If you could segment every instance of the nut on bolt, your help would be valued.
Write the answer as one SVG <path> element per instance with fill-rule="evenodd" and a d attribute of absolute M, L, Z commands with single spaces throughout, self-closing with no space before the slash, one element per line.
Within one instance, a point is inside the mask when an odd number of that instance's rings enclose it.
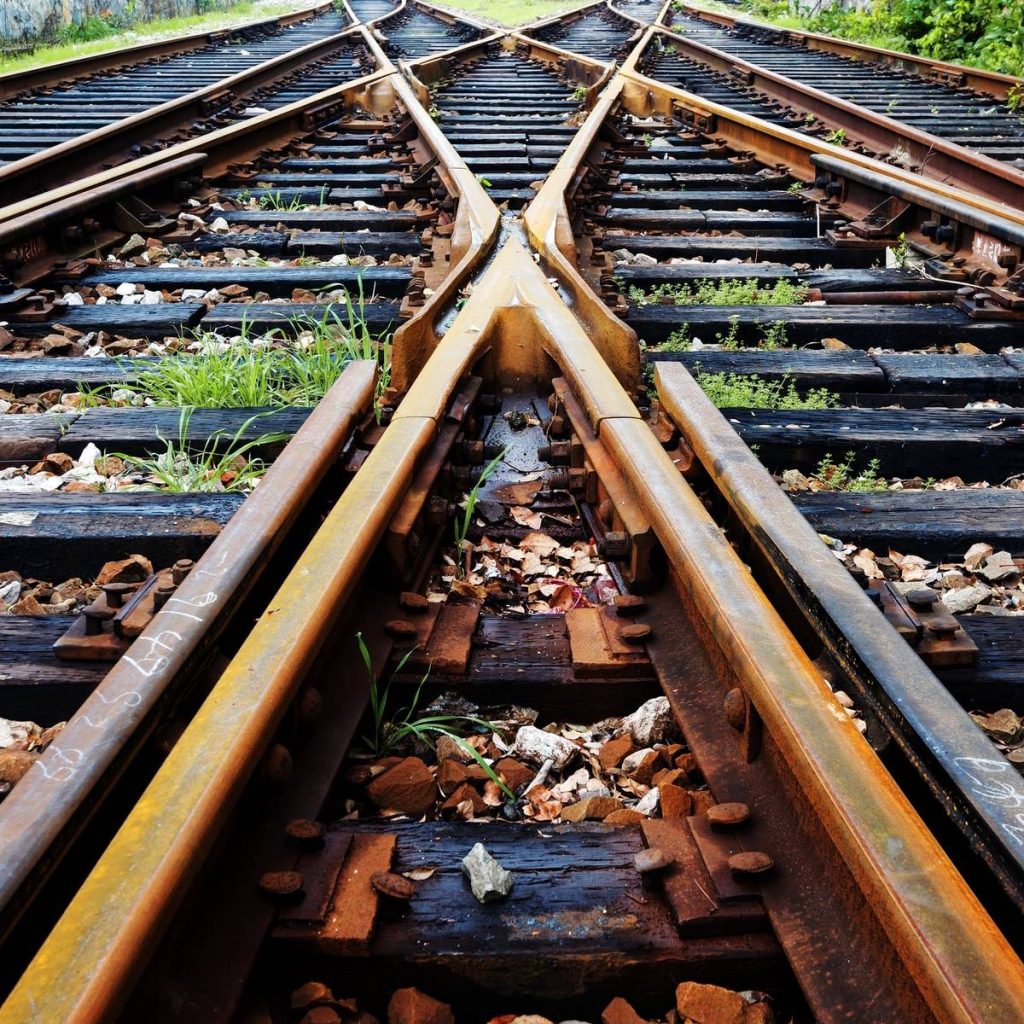
<path fill-rule="evenodd" d="M 741 877 L 746 876 L 756 876 L 766 874 L 774 868 L 774 860 L 767 854 L 760 851 L 744 851 L 733 855 L 728 858 L 728 865 L 733 874 Z"/>

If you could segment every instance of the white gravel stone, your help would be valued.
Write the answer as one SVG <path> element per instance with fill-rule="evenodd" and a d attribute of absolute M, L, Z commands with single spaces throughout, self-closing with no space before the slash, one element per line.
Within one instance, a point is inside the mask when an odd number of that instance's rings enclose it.
<path fill-rule="evenodd" d="M 477 843 L 462 861 L 462 872 L 469 880 L 473 894 L 480 903 L 493 902 L 507 897 L 511 891 L 514 883 L 512 873 L 503 868 L 486 849 L 482 843 Z"/>
<path fill-rule="evenodd" d="M 564 768 L 579 750 L 578 746 L 565 738 L 542 730 L 533 726 L 524 726 L 517 731 L 514 749 L 519 756 L 536 764 L 542 764 L 549 759 L 554 762 L 553 767 L 557 770 Z"/>
<path fill-rule="evenodd" d="M 991 588 L 981 583 L 977 583 L 964 588 L 948 590 L 943 593 L 942 600 L 950 613 L 961 614 L 971 611 L 985 600 L 992 594 Z"/>
<path fill-rule="evenodd" d="M 623 732 L 630 732 L 635 742 L 641 746 L 649 746 L 655 743 L 665 741 L 676 729 L 675 723 L 667 697 L 657 697 L 649 700 L 634 712 L 623 719 Z"/>
<path fill-rule="evenodd" d="M 647 794 L 639 800 L 633 809 L 647 817 L 653 816 L 659 807 L 660 799 L 660 790 L 656 787 L 652 787 Z"/>

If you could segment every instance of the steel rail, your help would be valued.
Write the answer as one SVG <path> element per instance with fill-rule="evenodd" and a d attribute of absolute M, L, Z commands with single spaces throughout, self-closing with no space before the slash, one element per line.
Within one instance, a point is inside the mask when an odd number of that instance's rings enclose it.
<path fill-rule="evenodd" d="M 949 815 L 967 832 L 972 849 L 985 860 L 1019 910 L 1024 910 L 1024 828 L 1019 812 L 1024 803 L 1024 781 L 1005 758 L 1000 756 L 939 679 L 917 656 L 909 655 L 905 640 L 890 627 L 883 614 L 821 541 L 817 533 L 681 364 L 659 362 L 655 369 L 655 384 L 661 405 L 679 428 L 698 461 L 798 605 L 807 611 L 834 660 L 882 716 L 894 738 Z"/>
<path fill-rule="evenodd" d="M 639 346 L 635 331 L 616 318 L 593 292 L 578 270 L 578 257 L 567 200 L 570 190 L 577 184 L 583 162 L 606 118 L 619 100 L 623 83 L 621 76 L 616 76 L 604 89 L 595 106 L 545 181 L 540 191 L 524 212 L 523 221 L 530 242 L 555 272 L 568 291 L 570 304 L 579 319 L 587 326 L 591 339 L 606 362 L 631 394 L 640 384 Z"/>
<path fill-rule="evenodd" d="M 782 752 L 789 766 L 909 970 L 937 1021 L 1024 1020 L 1024 967 L 883 766 L 837 702 L 701 503 L 672 462 L 575 319 L 529 256 L 512 241 L 494 263 L 494 273 L 515 278 L 516 301 L 535 307 L 541 344 L 569 379 L 599 437 L 615 458 L 695 608 Z"/>
<path fill-rule="evenodd" d="M 391 101 L 390 80 L 396 69 L 364 26 L 356 26 L 364 41 L 377 58 L 379 67 L 377 71 L 258 116 L 174 145 L 168 148 L 0 208 L 0 232 L 11 223 L 78 194 L 130 178 L 180 158 L 201 152 L 225 169 L 229 163 L 243 160 L 280 139 L 310 131 L 310 119 L 320 113 L 329 113 L 348 102 L 361 98 L 369 109 L 386 110 Z M 386 95 L 375 99 L 383 84 Z"/>
<path fill-rule="evenodd" d="M 881 114 L 718 49 L 657 26 L 651 39 L 666 38 L 678 49 L 698 62 L 727 73 L 735 69 L 749 76 L 749 84 L 778 99 L 810 112 L 834 127 L 847 131 L 856 143 L 864 144 L 916 172 L 981 194 L 1001 203 L 1018 204 L 1024 192 L 1024 173 L 1012 165 L 929 133 L 885 114 Z"/>
<path fill-rule="evenodd" d="M 903 70 L 909 70 L 926 79 L 953 80 L 974 90 L 987 93 L 1001 99 L 1006 99 L 1010 91 L 1024 84 L 1024 78 L 953 63 L 855 42 L 828 35 L 775 26 L 746 16 L 737 16 L 711 11 L 684 1 L 678 8 L 683 12 L 728 27 L 748 26 L 786 38 L 804 40 L 810 49 L 821 50 L 871 63 L 893 65 Z"/>
<path fill-rule="evenodd" d="M 518 27 L 517 32 L 524 35 L 529 35 L 537 29 L 542 29 L 560 22 L 572 22 L 596 7 L 608 7 L 608 0 L 591 0 L 591 1 L 566 13 L 544 16 L 534 21 Z"/>
<path fill-rule="evenodd" d="M 77 173 L 97 169 L 101 161 L 123 154 L 128 146 L 139 141 L 156 138 L 187 125 L 191 120 L 209 116 L 209 102 L 239 90 L 251 91 L 291 74 L 303 66 L 328 56 L 333 49 L 353 37 L 363 39 L 358 25 L 294 50 L 193 92 L 158 105 L 0 167 L 0 190 L 8 202 L 34 195 L 61 182 L 66 175 L 69 162 L 73 162 Z"/>
<path fill-rule="evenodd" d="M 401 392 L 407 390 L 439 341 L 438 320 L 473 271 L 479 267 L 499 235 L 501 223 L 501 213 L 480 182 L 419 101 L 413 86 L 400 74 L 395 74 L 392 86 L 415 122 L 423 140 L 435 152 L 443 179 L 457 200 L 456 219 L 451 238 L 451 265 L 442 283 L 428 299 L 416 317 L 396 329 L 392 353 L 392 383 Z"/>
<path fill-rule="evenodd" d="M 44 65 L 40 67 L 0 74 L 0 101 L 5 101 L 27 90 L 52 86 L 70 79 L 114 70 L 129 65 L 195 49 L 220 41 L 235 33 L 258 31 L 276 26 L 285 27 L 333 10 L 333 0 L 318 0 L 309 7 L 274 17 L 243 23 L 225 28 L 178 36 L 84 56 Z"/>
<path fill-rule="evenodd" d="M 622 92 L 623 104 L 632 112 L 649 113 L 656 109 L 666 112 L 675 103 L 700 116 L 715 119 L 715 133 L 724 136 L 734 147 L 755 153 L 760 161 L 769 165 L 784 163 L 795 177 L 812 181 L 816 174 L 813 157 L 824 156 L 842 160 L 849 166 L 870 171 L 882 178 L 927 192 L 938 198 L 954 201 L 1010 223 L 1024 225 L 1024 210 L 930 178 L 924 178 L 909 171 L 860 154 L 843 150 L 824 142 L 704 99 L 697 95 L 660 82 L 637 71 L 638 45 L 620 71 L 628 80 Z M 641 45 L 658 29 L 650 27 Z"/>
<path fill-rule="evenodd" d="M 587 95 L 583 105 L 586 110 L 592 109 L 599 93 L 615 74 L 615 62 L 606 62 L 559 47 L 557 44 L 532 38 L 519 31 L 515 31 L 508 34 L 520 52 L 525 52 L 528 57 L 559 65 L 563 68 L 568 77 L 575 77 L 587 90 Z"/>
<path fill-rule="evenodd" d="M 765 723 L 767 729 L 936 1020 L 946 1022 L 1021 1021 L 1024 978 L 1020 963 L 778 617 L 570 312 L 526 250 L 513 240 L 505 244 L 397 410 L 395 418 L 252 631 L 0 1011 L 3 1024 L 31 1016 L 73 1024 L 110 1019 L 184 895 L 291 699 L 330 633 L 432 437 L 453 387 L 477 356 L 488 349 L 498 381 L 547 377 L 549 357 L 559 366 L 650 520 L 691 604 Z M 208 757 L 214 743 L 221 756 Z"/>
<path fill-rule="evenodd" d="M 261 482 L 229 520 L 174 595 L 108 673 L 64 729 L 58 742 L 49 747 L 0 806 L 0 932 L 9 930 L 45 878 L 56 867 L 65 849 L 102 803 L 100 791 L 126 770 L 133 753 L 153 727 L 152 714 L 173 682 L 195 668 L 259 578 L 261 572 L 337 460 L 355 425 L 373 404 L 376 364 L 365 360 L 351 363 L 274 461 Z"/>
<path fill-rule="evenodd" d="M 475 292 L 395 413 L 392 422 L 348 486 L 181 737 L 20 982 L 0 1011 L 0 1021 L 51 1020 L 67 1023 L 109 1020 L 137 977 L 203 860 L 301 681 L 314 662 L 411 481 L 418 460 L 435 436 L 450 394 L 482 345 L 482 329 L 492 312 L 486 291 Z M 42 978 L 64 978 L 56 988 Z M 207 756 L 215 741 L 219 757 Z"/>

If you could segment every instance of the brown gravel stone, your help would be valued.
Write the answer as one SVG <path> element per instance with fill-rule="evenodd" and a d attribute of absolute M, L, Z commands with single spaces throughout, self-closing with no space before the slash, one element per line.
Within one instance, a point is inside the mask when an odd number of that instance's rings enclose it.
<path fill-rule="evenodd" d="M 580 822 L 587 820 L 604 820 L 610 814 L 622 809 L 622 802 L 617 798 L 601 796 L 595 796 L 586 798 L 574 804 L 562 808 L 561 816 L 563 821 Z"/>
<path fill-rule="evenodd" d="M 604 769 L 609 769 L 618 767 L 626 756 L 635 750 L 635 746 L 629 733 L 610 740 L 603 744 L 598 753 L 598 761 Z"/>
<path fill-rule="evenodd" d="M 701 984 L 696 982 L 685 982 L 676 988 L 676 1009 L 681 1019 L 694 1021 L 698 1024 L 745 1024 L 745 1000 L 737 993 L 717 986 Z"/>
<path fill-rule="evenodd" d="M 645 1020 L 640 1016 L 626 1000 L 620 997 L 615 997 L 602 1012 L 601 1020 L 603 1024 L 646 1024 Z"/>
<path fill-rule="evenodd" d="M 387 1012 L 388 1024 L 455 1024 L 455 1018 L 449 1005 L 436 1000 L 414 988 L 404 988 L 394 992 L 389 1003 Z"/>
<path fill-rule="evenodd" d="M 480 814 L 484 812 L 487 806 L 482 797 L 473 786 L 468 783 L 464 783 L 455 789 L 442 805 L 442 811 L 454 811 L 460 803 L 468 800 L 472 805 L 474 814 Z"/>
<path fill-rule="evenodd" d="M 132 582 L 141 582 L 154 573 L 151 561 L 140 555 L 134 554 L 125 559 L 104 564 L 96 578 L 95 582 L 98 587 L 109 583 Z"/>
<path fill-rule="evenodd" d="M 1 749 L 0 754 L 0 782 L 17 783 L 33 765 L 40 755 L 34 752 L 12 749 Z"/>
<path fill-rule="evenodd" d="M 672 818 L 685 818 L 691 813 L 692 804 L 689 792 L 675 785 L 668 784 L 659 786 L 660 802 L 662 817 L 667 819 Z"/>
<path fill-rule="evenodd" d="M 433 773 L 419 757 L 407 757 L 391 769 L 373 780 L 368 787 L 368 794 L 378 807 L 397 810 L 420 818 L 434 806 L 437 791 Z"/>
<path fill-rule="evenodd" d="M 516 791 L 523 786 L 530 782 L 536 773 L 532 769 L 511 757 L 506 757 L 497 761 L 493 768 L 502 777 L 511 790 Z"/>
<path fill-rule="evenodd" d="M 644 815 L 630 808 L 624 808 L 613 812 L 604 819 L 605 824 L 626 825 L 637 824 L 646 820 Z"/>

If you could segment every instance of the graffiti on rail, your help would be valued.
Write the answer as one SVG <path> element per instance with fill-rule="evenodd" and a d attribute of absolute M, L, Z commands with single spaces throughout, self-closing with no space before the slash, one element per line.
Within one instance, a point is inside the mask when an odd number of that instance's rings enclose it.
<path fill-rule="evenodd" d="M 105 731 L 119 719 L 129 716 L 133 721 L 119 723 L 129 728 L 150 710 L 163 691 L 163 682 L 181 668 L 200 630 L 181 632 L 168 628 L 168 622 L 174 617 L 183 618 L 201 625 L 207 620 L 207 609 L 216 607 L 221 600 L 219 582 L 231 565 L 228 551 L 212 549 L 191 573 L 175 595 L 170 598 L 99 688 L 93 692 L 61 736 L 63 747 L 53 743 L 33 767 L 46 779 L 55 782 L 69 782 L 86 763 L 86 754 L 80 749 L 66 745 L 80 736 L 84 747 L 91 749 L 91 739 L 83 730 Z"/>
<path fill-rule="evenodd" d="M 991 759 L 968 757 L 955 758 L 955 763 L 969 781 L 971 790 L 978 796 L 1010 811 L 1018 811 L 1011 820 L 1001 822 L 1002 829 L 1018 844 L 1024 846 L 1024 813 L 1019 813 L 1024 806 L 1024 781 L 1010 763 L 1004 759 Z"/>

